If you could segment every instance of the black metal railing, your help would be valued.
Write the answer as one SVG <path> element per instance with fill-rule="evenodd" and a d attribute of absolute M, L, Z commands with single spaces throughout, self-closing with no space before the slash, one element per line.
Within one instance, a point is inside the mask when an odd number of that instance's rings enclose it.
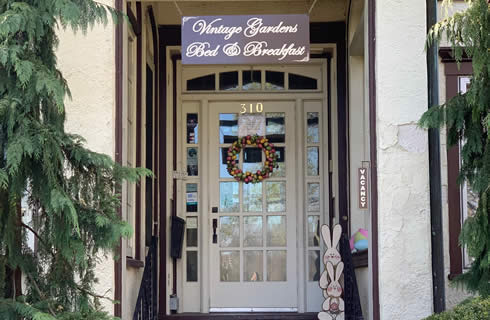
<path fill-rule="evenodd" d="M 152 237 L 150 248 L 146 257 L 144 270 L 133 317 L 133 320 L 153 320 L 157 319 L 157 237 Z"/>
<path fill-rule="evenodd" d="M 354 266 L 353 262 L 352 255 L 350 248 L 349 240 L 345 234 L 342 234 L 340 242 L 340 252 L 342 259 L 344 263 L 344 306 L 345 320 L 364 320 L 362 313 L 362 311 L 357 283 Z"/>

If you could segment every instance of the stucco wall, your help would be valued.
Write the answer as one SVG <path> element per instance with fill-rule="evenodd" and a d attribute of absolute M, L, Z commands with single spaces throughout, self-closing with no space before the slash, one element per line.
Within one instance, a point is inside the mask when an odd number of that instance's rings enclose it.
<path fill-rule="evenodd" d="M 378 191 L 379 209 L 378 213 L 380 314 L 382 319 L 420 319 L 432 313 L 432 288 L 430 232 L 428 146 L 427 132 L 417 128 L 417 121 L 428 106 L 426 56 L 424 50 L 424 44 L 426 32 L 426 9 L 424 0 L 400 1 L 378 0 L 376 15 L 376 49 L 377 123 Z"/>
<path fill-rule="evenodd" d="M 57 53 L 59 66 L 67 81 L 72 93 L 72 100 L 66 100 L 67 117 L 66 128 L 68 132 L 80 134 L 87 140 L 87 146 L 92 150 L 114 156 L 114 106 L 115 86 L 114 45 L 114 27 L 110 22 L 106 27 L 98 25 L 85 36 L 80 33 L 75 34 L 70 30 L 58 32 L 60 43 Z M 106 294 L 112 298 L 114 293 L 114 263 L 111 253 L 107 257 L 103 257 L 95 269 L 99 282 L 94 288 L 100 294 Z M 103 299 L 102 303 L 104 308 L 112 314 L 113 306 L 111 302 Z"/>

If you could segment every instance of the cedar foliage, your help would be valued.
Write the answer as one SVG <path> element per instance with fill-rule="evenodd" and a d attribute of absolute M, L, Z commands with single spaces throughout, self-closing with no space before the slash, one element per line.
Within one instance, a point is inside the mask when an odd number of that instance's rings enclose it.
<path fill-rule="evenodd" d="M 131 227 L 120 219 L 117 212 L 120 202 L 117 192 L 124 180 L 135 181 L 150 173 L 143 169 L 124 168 L 115 163 L 109 156 L 93 152 L 85 147 L 83 137 L 65 132 L 65 99 L 70 97 L 69 89 L 57 65 L 55 52 L 58 44 L 57 28 L 70 28 L 75 32 L 86 32 L 95 24 L 106 24 L 110 16 L 117 20 L 121 18 L 115 10 L 91 0 L 26 0 L 20 3 L 13 0 L 0 0 L 0 156 L 0 252 L 0 319 L 109 319 L 108 315 L 100 310 L 100 299 L 105 298 L 92 292 L 96 279 L 94 268 L 101 256 L 115 249 L 121 237 L 132 235 Z M 11 291 L 19 292 L 12 279 L 5 276 L 5 269 L 11 270 L 20 269 L 26 280 L 27 290 L 23 296 L 16 297 Z M 20 201 L 26 202 L 34 217 L 32 224 L 26 224 L 19 218 Z M 26 232 L 33 232 L 38 242 L 36 253 L 26 243 Z"/>
<path fill-rule="evenodd" d="M 427 45 L 439 42 L 444 36 L 452 46 L 456 60 L 461 63 L 464 54 L 472 58 L 473 72 L 470 88 L 465 94 L 459 94 L 442 105 L 430 108 L 421 118 L 420 123 L 425 128 L 438 128 L 446 125 L 448 145 L 455 145 L 463 141 L 461 152 L 462 164 L 460 170 L 459 182 L 467 181 L 473 190 L 479 197 L 478 207 L 474 216 L 467 218 L 464 224 L 459 238 L 461 246 L 466 246 L 470 256 L 474 258 L 471 269 L 457 279 L 461 283 L 470 291 L 485 297 L 490 296 L 490 138 L 489 134 L 490 126 L 490 5 L 488 0 L 465 0 L 468 7 L 465 11 L 456 13 L 433 26 L 428 34 Z M 445 0 L 445 5 L 449 5 L 451 1 Z"/>

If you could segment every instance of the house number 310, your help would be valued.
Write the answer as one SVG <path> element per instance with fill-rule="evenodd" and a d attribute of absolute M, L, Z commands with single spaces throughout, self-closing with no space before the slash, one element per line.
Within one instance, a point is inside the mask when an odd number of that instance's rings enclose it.
<path fill-rule="evenodd" d="M 248 104 L 244 103 L 241 104 L 241 108 L 240 112 L 241 114 L 250 113 L 262 113 L 263 111 L 263 104 L 259 102 L 259 103 L 254 104 L 252 103 Z"/>

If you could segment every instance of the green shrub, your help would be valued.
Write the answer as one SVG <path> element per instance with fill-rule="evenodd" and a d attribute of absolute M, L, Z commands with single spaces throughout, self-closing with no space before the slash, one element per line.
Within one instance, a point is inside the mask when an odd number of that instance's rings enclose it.
<path fill-rule="evenodd" d="M 424 320 L 490 320 L 490 298 L 482 299 L 484 298 L 473 298 L 465 301 L 457 306 L 453 309 L 442 313 L 433 315 Z"/>

